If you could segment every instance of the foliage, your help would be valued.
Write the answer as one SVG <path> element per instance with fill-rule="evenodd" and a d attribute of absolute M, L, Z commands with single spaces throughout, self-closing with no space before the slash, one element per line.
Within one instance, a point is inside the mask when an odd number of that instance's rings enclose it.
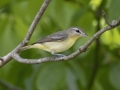
<path fill-rule="evenodd" d="M 119 41 L 120 35 L 120 31 L 119 27 L 107 32 L 97 39 L 98 44 L 96 42 L 91 45 L 89 50 L 70 61 L 58 62 L 52 62 L 44 63 L 36 65 L 30 65 L 19 63 L 14 60 L 11 61 L 1 68 L 0 69 L 0 79 L 1 79 L 11 84 L 24 90 L 120 90 L 120 39 Z M 31 39 L 30 43 L 32 43 L 37 40 L 38 40 L 42 37 L 54 32 L 65 29 L 72 26 L 77 26 L 83 28 L 85 32 L 90 36 L 79 39 L 71 49 L 63 53 L 67 55 L 73 52 L 79 48 L 79 46 L 83 45 L 94 33 L 106 25 L 102 17 L 101 10 L 105 10 L 110 21 L 117 19 L 120 15 L 120 10 L 119 12 L 120 4 L 119 6 L 120 0 L 51 0 L 51 2 L 43 16 L 41 20 L 37 26 L 35 31 Z M 0 57 L 5 55 L 16 47 L 22 40 L 26 34 L 29 27 L 39 8 L 42 4 L 44 0 L 1 0 L 0 3 Z M 49 56 L 51 55 L 49 53 L 41 50 L 31 49 L 21 53 L 21 56 L 27 58 L 37 58 Z M 0 81 L 0 90 L 6 90 L 7 86 L 6 88 Z"/>

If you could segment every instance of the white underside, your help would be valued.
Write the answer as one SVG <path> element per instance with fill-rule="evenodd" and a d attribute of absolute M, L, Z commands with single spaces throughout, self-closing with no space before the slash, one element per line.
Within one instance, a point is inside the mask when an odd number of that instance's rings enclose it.
<path fill-rule="evenodd" d="M 76 40 L 72 38 L 73 39 L 68 39 L 63 41 L 53 42 L 44 42 L 46 43 L 32 45 L 31 48 L 37 48 L 50 52 L 54 51 L 54 53 L 61 52 L 68 50 L 75 42 L 77 39 Z"/>

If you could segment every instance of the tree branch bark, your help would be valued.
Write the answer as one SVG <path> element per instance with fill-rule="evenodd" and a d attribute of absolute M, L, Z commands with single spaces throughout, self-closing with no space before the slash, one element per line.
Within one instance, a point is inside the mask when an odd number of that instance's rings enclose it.
<path fill-rule="evenodd" d="M 108 25 L 100 30 L 91 37 L 85 44 L 76 51 L 69 55 L 62 58 L 62 59 L 59 57 L 49 57 L 37 59 L 25 59 L 20 57 L 18 52 L 16 50 L 12 55 L 12 57 L 17 61 L 21 63 L 31 64 L 35 64 L 51 61 L 62 61 L 60 60 L 64 61 L 69 60 L 73 58 L 86 51 L 92 42 L 95 40 L 102 34 L 106 31 L 110 30 L 120 25 L 120 18 L 117 20 L 113 20 L 110 26 L 108 23 L 109 22 L 106 22 Z M 108 21 L 107 18 L 104 17 L 105 21 Z M 111 26 L 112 24 L 112 28 Z"/>
<path fill-rule="evenodd" d="M 35 29 L 35 28 L 42 16 L 45 11 L 51 0 L 44 0 L 44 1 L 38 12 L 35 17 L 29 29 L 28 28 L 28 32 L 23 41 L 12 51 L 3 57 L 0 57 L 0 67 L 1 67 L 12 59 L 12 56 L 13 52 L 18 52 L 18 49 L 28 44 L 29 41 Z"/>

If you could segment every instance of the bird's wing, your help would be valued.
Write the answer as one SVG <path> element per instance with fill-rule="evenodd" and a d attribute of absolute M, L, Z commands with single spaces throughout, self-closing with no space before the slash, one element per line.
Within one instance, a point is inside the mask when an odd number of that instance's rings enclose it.
<path fill-rule="evenodd" d="M 65 40 L 68 36 L 68 34 L 62 31 L 61 33 L 61 31 L 56 33 L 55 33 L 43 38 L 36 42 L 31 45 L 38 43 L 50 42 L 59 41 Z"/>

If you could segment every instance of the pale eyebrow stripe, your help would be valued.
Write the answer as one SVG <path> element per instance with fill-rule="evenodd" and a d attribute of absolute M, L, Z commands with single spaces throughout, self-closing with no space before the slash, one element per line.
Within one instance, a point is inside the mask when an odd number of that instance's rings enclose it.
<path fill-rule="evenodd" d="M 75 29 L 80 29 L 78 28 L 72 28 Z"/>

